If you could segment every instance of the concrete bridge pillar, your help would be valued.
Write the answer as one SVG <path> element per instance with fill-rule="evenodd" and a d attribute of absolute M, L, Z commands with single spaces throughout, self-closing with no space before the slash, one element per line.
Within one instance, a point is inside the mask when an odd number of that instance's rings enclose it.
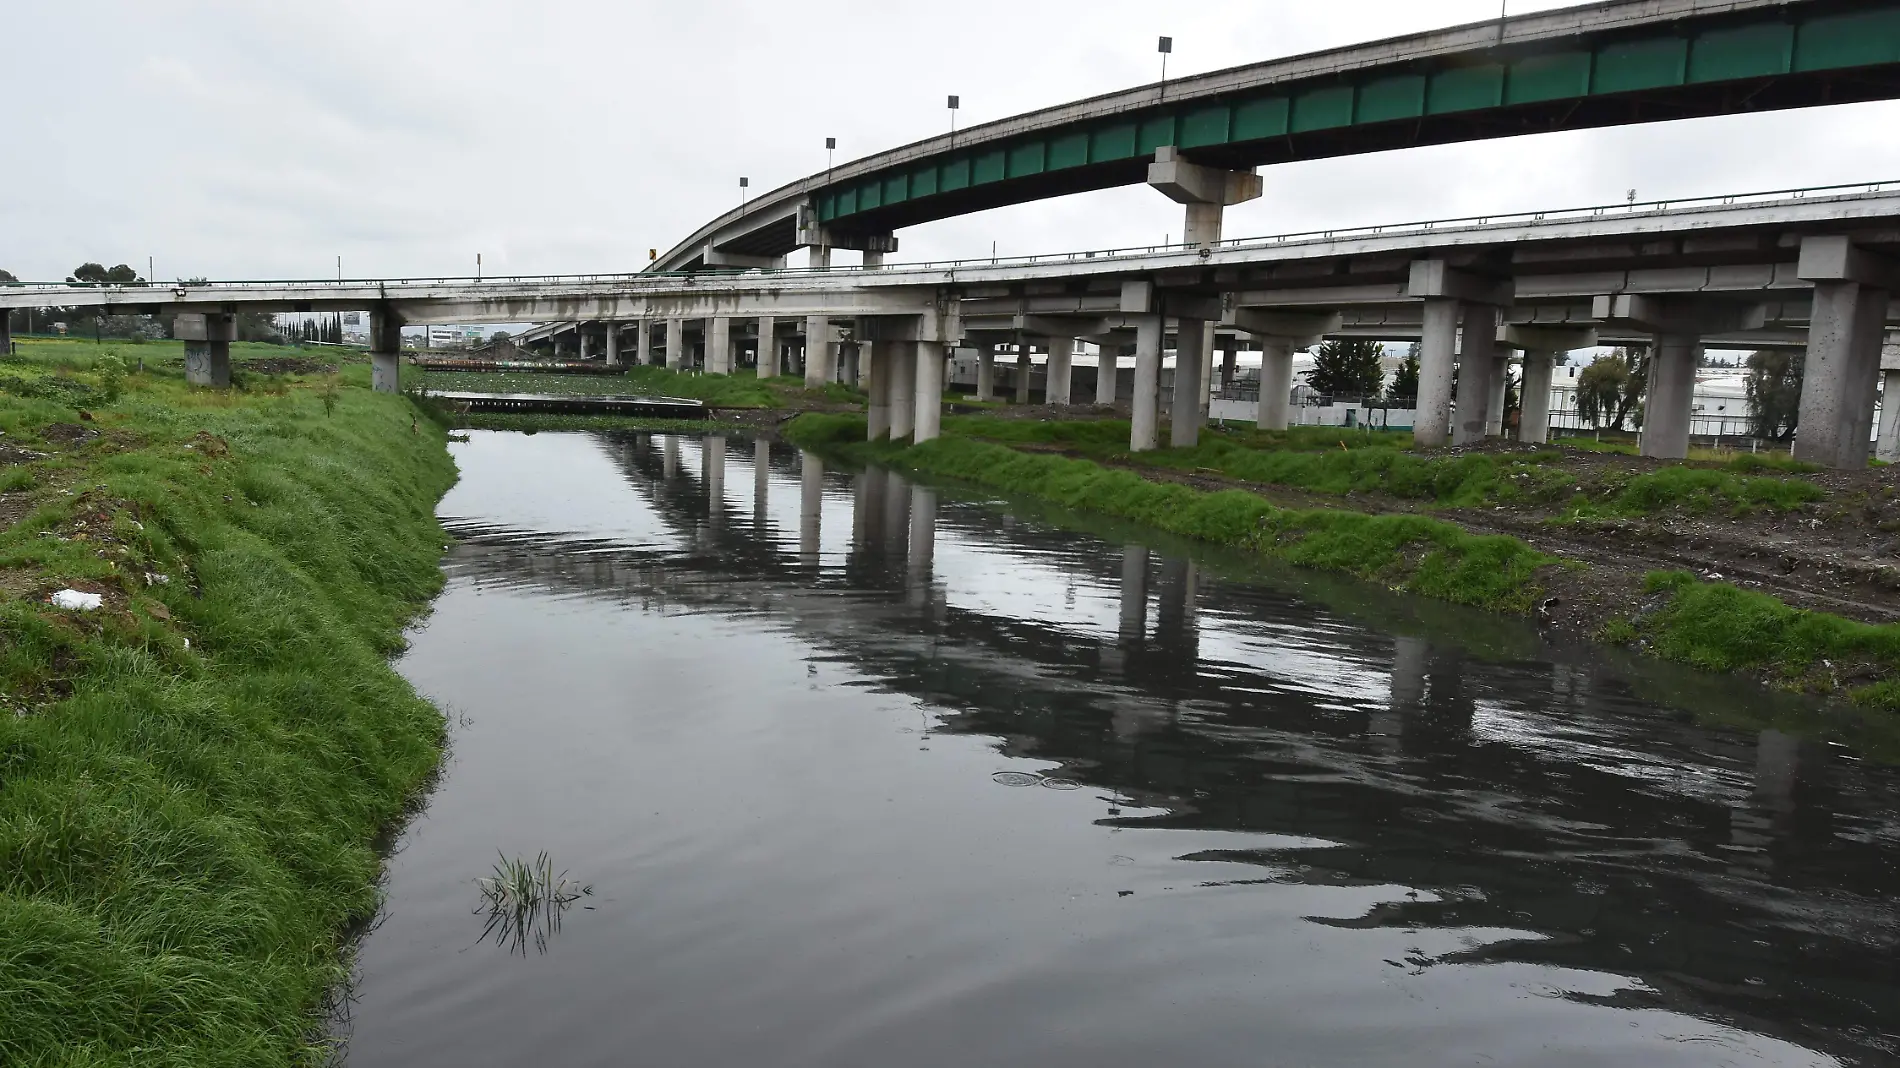
<path fill-rule="evenodd" d="M 920 444 L 940 437 L 943 386 L 945 370 L 945 346 L 941 342 L 930 340 L 915 341 L 914 381 L 913 443 Z"/>
<path fill-rule="evenodd" d="M 1423 320 L 1421 332 L 1420 376 L 1414 432 L 1416 446 L 1430 448 L 1443 446 L 1451 432 L 1451 395 L 1459 326 L 1464 310 L 1458 300 L 1447 298 L 1427 298 L 1423 304 Z"/>
<path fill-rule="evenodd" d="M 1797 268 L 1798 277 L 1815 285 L 1794 457 L 1836 468 L 1858 468 L 1866 466 L 1877 383 L 1881 375 L 1881 351 L 1890 293 L 1900 288 L 1900 262 L 1857 247 L 1845 234 L 1804 238 Z"/>
<path fill-rule="evenodd" d="M 1016 365 L 1017 372 L 1014 391 L 1015 403 L 1019 405 L 1029 405 L 1031 393 L 1031 357 L 1029 336 L 1019 331 L 1016 335 L 1017 354 Z"/>
<path fill-rule="evenodd" d="M 834 355 L 835 345 L 828 316 L 811 316 L 806 319 L 806 334 L 804 379 L 807 388 L 821 388 L 834 379 Z"/>
<path fill-rule="evenodd" d="M 715 317 L 705 320 L 706 331 L 707 373 L 730 375 L 734 372 L 731 338 L 731 319 L 727 317 Z"/>
<path fill-rule="evenodd" d="M 1203 374 L 1205 368 L 1211 360 L 1211 332 L 1206 321 L 1182 318 L 1177 320 L 1177 355 L 1172 397 L 1170 445 L 1176 448 L 1191 448 L 1198 444 L 1199 434 L 1204 418 L 1207 391 Z"/>
<path fill-rule="evenodd" d="M 985 342 L 977 346 L 978 360 L 977 368 L 976 399 L 980 401 L 993 401 L 995 397 L 995 366 L 996 346 L 994 342 Z"/>
<path fill-rule="evenodd" d="M 634 325 L 636 333 L 635 340 L 635 365 L 644 367 L 651 363 L 651 322 L 647 320 L 637 320 Z"/>
<path fill-rule="evenodd" d="M 1105 407 L 1111 406 L 1115 403 L 1118 382 L 1120 345 L 1105 341 L 1098 344 L 1098 358 L 1095 405 Z"/>
<path fill-rule="evenodd" d="M 893 375 L 891 341 L 873 340 L 865 343 L 869 346 L 868 369 L 867 440 L 875 441 L 889 437 L 891 428 L 891 392 Z"/>
<path fill-rule="evenodd" d="M 884 265 L 885 259 L 885 252 L 878 250 L 868 250 L 863 253 L 862 265 L 864 269 L 869 270 L 881 269 Z"/>
<path fill-rule="evenodd" d="M 607 367 L 619 367 L 621 362 L 620 355 L 620 332 L 621 324 L 610 320 L 606 325 L 605 359 Z"/>
<path fill-rule="evenodd" d="M 1648 393 L 1645 403 L 1639 452 L 1643 456 L 1668 459 L 1686 459 L 1690 435 L 1696 373 L 1704 350 L 1699 335 L 1687 332 L 1671 332 L 1655 336 L 1650 363 Z"/>
<path fill-rule="evenodd" d="M 823 461 L 809 451 L 801 452 L 800 545 L 801 564 L 815 569 L 820 563 L 820 543 L 823 494 Z"/>
<path fill-rule="evenodd" d="M 863 346 L 861 342 L 853 341 L 840 344 L 838 348 L 840 368 L 839 379 L 844 385 L 861 388 L 863 383 L 861 362 Z"/>
<path fill-rule="evenodd" d="M 1900 369 L 1883 370 L 1884 387 L 1882 397 L 1878 440 L 1876 446 L 1876 458 L 1887 463 L 1900 462 Z"/>
<path fill-rule="evenodd" d="M 808 247 L 808 269 L 815 270 L 828 270 L 831 266 L 832 251 L 829 246 L 821 245 L 813 245 Z"/>
<path fill-rule="evenodd" d="M 1504 429 L 1503 422 L 1508 399 L 1510 355 L 1501 352 L 1493 356 L 1491 367 L 1491 390 L 1487 418 L 1486 437 L 1491 438 L 1501 437 Z"/>
<path fill-rule="evenodd" d="M 915 430 L 918 361 L 915 342 L 891 341 L 886 343 L 891 349 L 890 362 L 893 371 L 889 389 L 890 415 L 889 438 L 894 441 L 910 438 Z"/>
<path fill-rule="evenodd" d="M 1160 313 L 1142 315 L 1137 321 L 1130 451 L 1147 451 L 1158 448 L 1159 386 L 1165 323 Z"/>
<path fill-rule="evenodd" d="M 758 342 L 755 361 L 757 377 L 763 379 L 776 377 L 779 373 L 779 353 L 776 338 L 776 321 L 774 317 L 766 316 L 758 319 Z"/>
<path fill-rule="evenodd" d="M 1261 343 L 1262 357 L 1257 418 L 1257 428 L 1264 430 L 1285 431 L 1289 422 L 1291 393 L 1293 378 L 1293 345 L 1289 340 L 1263 339 Z"/>
<path fill-rule="evenodd" d="M 1074 338 L 1051 338 L 1048 343 L 1049 353 L 1046 377 L 1046 402 L 1052 406 L 1067 408 L 1071 399 L 1071 375 Z"/>
<path fill-rule="evenodd" d="M 685 328 L 684 321 L 680 319 L 670 319 L 666 321 L 665 350 L 666 367 L 676 371 L 682 370 L 686 367 L 685 336 Z"/>
<path fill-rule="evenodd" d="M 13 354 L 13 349 L 11 329 L 11 309 L 0 309 L 0 356 L 9 356 Z"/>
<path fill-rule="evenodd" d="M 1489 427 L 1497 325 L 1497 309 L 1489 305 L 1472 303 L 1463 306 L 1457 393 L 1457 420 L 1453 432 L 1453 445 L 1477 444 L 1484 441 Z M 1423 376 L 1421 372 L 1421 395 L 1423 391 Z"/>
<path fill-rule="evenodd" d="M 235 315 L 222 313 L 188 313 L 177 316 L 174 321 L 174 336 L 184 341 L 186 379 L 189 384 L 221 389 L 229 388 L 231 383 L 230 344 L 235 338 Z M 378 391 L 395 392 L 397 387 L 392 384 L 385 390 L 381 375 L 373 375 Z M 374 354 L 384 351 L 379 343 L 374 350 L 372 358 L 373 370 L 381 371 Z M 399 335 L 395 351 L 399 351 Z"/>
<path fill-rule="evenodd" d="M 1560 351 L 1527 349 L 1524 353 L 1520 408 L 1519 439 L 1523 443 L 1542 444 L 1548 441 L 1550 410 L 1550 389 L 1555 361 L 1565 354 Z"/>

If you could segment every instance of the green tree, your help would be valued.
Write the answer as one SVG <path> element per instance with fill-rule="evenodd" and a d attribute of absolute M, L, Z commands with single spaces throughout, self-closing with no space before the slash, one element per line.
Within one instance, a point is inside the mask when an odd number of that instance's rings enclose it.
<path fill-rule="evenodd" d="M 1637 357 L 1625 349 L 1616 349 L 1610 354 L 1598 357 L 1578 375 L 1577 398 L 1579 415 L 1593 426 L 1621 430 L 1633 412 L 1640 412 L 1639 403 L 1646 390 L 1648 373 L 1648 355 Z"/>
<path fill-rule="evenodd" d="M 1800 397 L 1805 358 L 1801 351 L 1762 351 L 1753 352 L 1747 359 L 1746 393 L 1750 416 L 1751 433 L 1758 438 L 1777 441 L 1792 441 L 1798 422 Z"/>
<path fill-rule="evenodd" d="M 9 271 L 0 268 L 0 283 L 16 283 L 20 280 Z"/>
<path fill-rule="evenodd" d="M 1315 366 L 1308 379 L 1308 384 L 1319 393 L 1337 397 L 1376 397 L 1381 393 L 1384 383 L 1384 374 L 1380 362 L 1383 355 L 1383 345 L 1375 341 L 1354 339 L 1328 341 L 1319 346 L 1315 356 Z"/>
<path fill-rule="evenodd" d="M 129 265 L 121 264 L 108 269 L 94 261 L 79 265 L 66 280 L 69 284 L 80 285 L 144 285 L 145 281 Z"/>
<path fill-rule="evenodd" d="M 1416 403 L 1419 387 L 1421 344 L 1414 342 L 1409 348 L 1405 359 L 1396 372 L 1388 390 L 1388 399 L 1395 404 L 1407 405 Z"/>

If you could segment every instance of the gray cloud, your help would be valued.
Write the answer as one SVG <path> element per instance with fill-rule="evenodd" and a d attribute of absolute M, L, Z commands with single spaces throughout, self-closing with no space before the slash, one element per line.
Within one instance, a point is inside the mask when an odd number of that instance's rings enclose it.
<path fill-rule="evenodd" d="M 1169 73 L 1185 74 L 1496 15 L 1492 0 L 1144 4 L 1123 0 L 968 0 L 953 7 L 902 0 L 499 3 L 495 2 L 23 4 L 9 15 L 10 58 L 0 71 L 10 122 L 1 134 L 0 263 L 23 277 L 59 278 L 84 259 L 142 264 L 155 255 L 160 277 L 327 277 L 340 254 L 351 276 L 468 273 L 479 251 L 491 273 L 631 270 L 737 200 L 739 175 L 763 190 L 824 167 L 823 138 L 838 137 L 841 162 L 945 129 L 945 95 L 962 95 L 966 125 L 1154 79 L 1156 35 L 1177 39 Z M 1457 145 L 1277 167 L 1266 172 L 1267 196 L 1229 212 L 1227 233 L 1240 235 L 1617 201 L 1632 186 L 1646 199 L 1900 177 L 1900 105 L 1888 103 Z M 949 220 L 905 231 L 903 259 L 1146 244 L 1179 232 L 1180 210 L 1148 190 L 1124 188 Z M 1513 12 L 1563 6 L 1515 0 Z"/>

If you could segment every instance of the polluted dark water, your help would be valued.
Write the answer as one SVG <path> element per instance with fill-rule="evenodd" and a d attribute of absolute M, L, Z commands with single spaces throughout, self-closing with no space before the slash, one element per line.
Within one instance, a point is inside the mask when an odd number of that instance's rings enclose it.
<path fill-rule="evenodd" d="M 1546 645 L 1527 626 L 1146 538 L 1141 532 L 873 472 L 838 471 L 781 443 L 631 434 L 475 434 L 455 448 L 463 479 L 440 507 L 455 536 L 445 592 L 399 666 L 454 719 L 443 777 L 389 859 L 386 908 L 364 940 L 337 1032 L 349 1068 L 440 1065 L 653 1066 L 1871 1065 L 1900 1063 L 1900 782 L 1878 738 L 1747 686 Z"/>

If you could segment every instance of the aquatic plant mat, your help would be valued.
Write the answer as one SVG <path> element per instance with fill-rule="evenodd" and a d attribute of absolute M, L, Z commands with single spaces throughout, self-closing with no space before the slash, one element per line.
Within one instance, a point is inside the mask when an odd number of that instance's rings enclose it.
<path fill-rule="evenodd" d="M 0 1061 L 0 1065 L 291 1065 L 323 1062 L 327 1000 L 347 976 L 346 933 L 377 907 L 378 836 L 391 828 L 438 763 L 444 721 L 389 665 L 405 629 L 438 590 L 444 537 L 432 509 L 455 476 L 440 430 L 399 397 L 371 393 L 363 365 L 346 363 L 340 375 L 272 374 L 251 364 L 294 350 L 239 345 L 237 391 L 188 389 L 176 369 L 177 344 L 120 345 L 26 340 L 0 367 L 0 469 L 9 523 L 0 540 Z M 47 597 L 66 588 L 99 595 L 95 611 L 60 610 Z"/>

